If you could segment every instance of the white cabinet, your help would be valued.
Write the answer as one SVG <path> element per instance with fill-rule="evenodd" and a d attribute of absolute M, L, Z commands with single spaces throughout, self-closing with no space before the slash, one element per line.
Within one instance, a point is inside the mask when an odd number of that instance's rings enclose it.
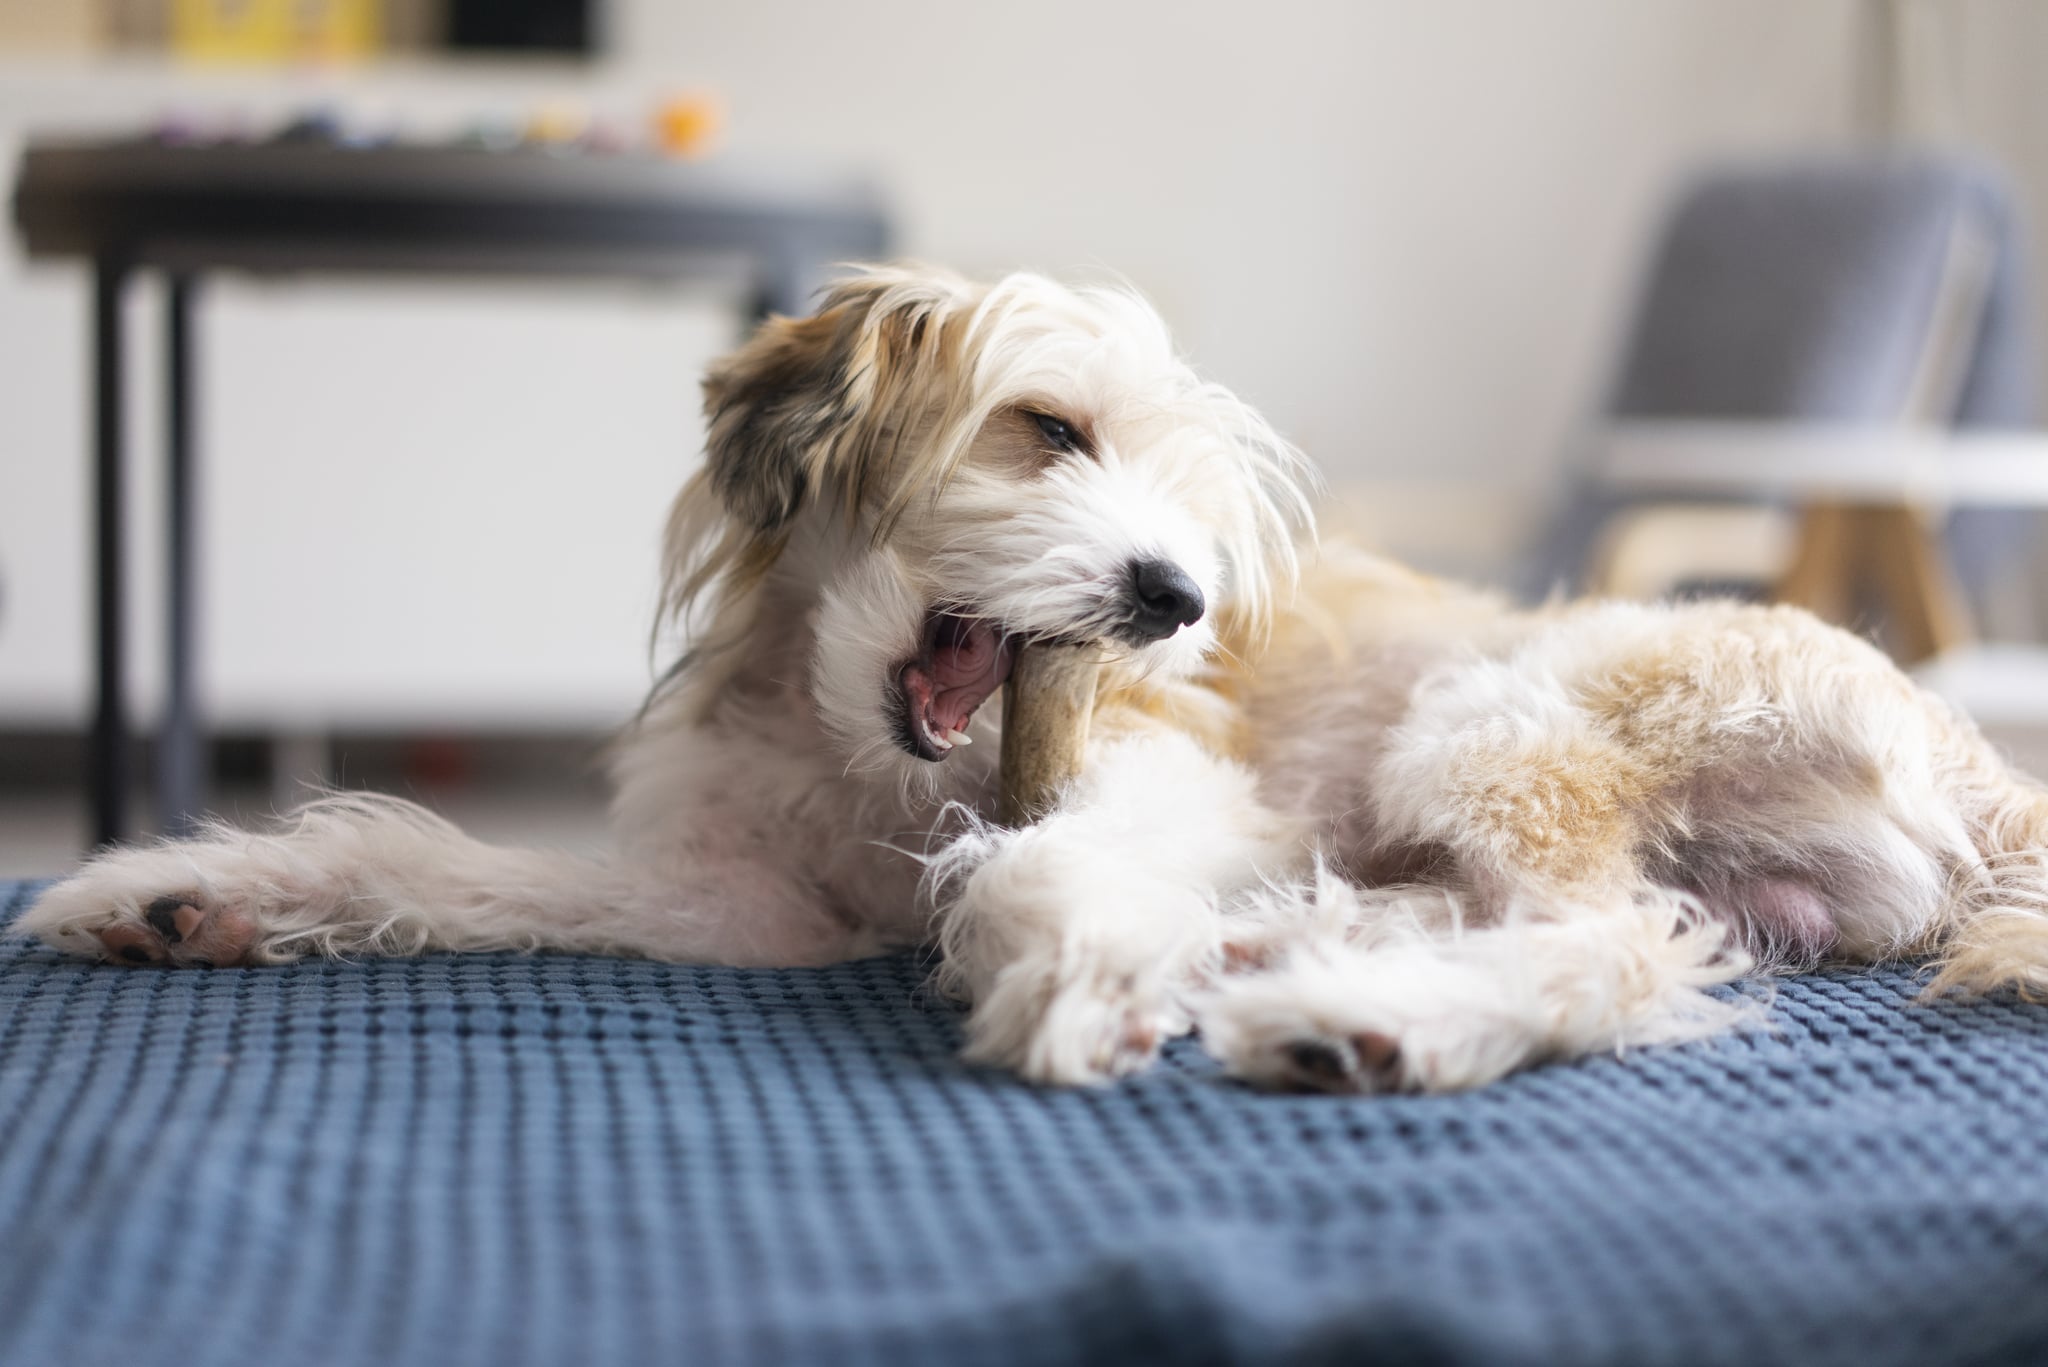
<path fill-rule="evenodd" d="M 668 501 L 701 452 L 698 381 L 706 361 L 733 341 L 738 324 L 729 302 L 680 289 L 627 283 L 404 279 L 208 280 L 198 313 L 201 456 L 201 696 L 214 725 L 257 730 L 609 726 L 631 713 L 651 676 L 646 637 L 656 591 L 658 534 Z M 87 714 L 90 659 L 85 280 L 79 271 L 15 262 L 0 271 L 0 542 L 0 727 L 82 724 Z M 130 303 L 131 455 L 139 475 L 131 517 L 137 716 L 146 720 L 158 683 L 160 601 L 159 291 L 145 278 Z"/>

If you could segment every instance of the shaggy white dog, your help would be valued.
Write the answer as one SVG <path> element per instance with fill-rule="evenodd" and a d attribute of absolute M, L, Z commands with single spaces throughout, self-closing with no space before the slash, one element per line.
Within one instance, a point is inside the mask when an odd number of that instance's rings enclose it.
<path fill-rule="evenodd" d="M 267 835 L 216 827 L 200 839 L 107 853 L 43 895 L 20 929 L 119 962 L 273 964 L 299 957 L 515 947 L 746 965 L 812 965 L 937 940 L 944 984 L 970 1002 L 970 1054 L 1046 1082 L 1085 1083 L 1137 1068 L 1191 1025 L 1236 1073 L 1269 1085 L 1363 1090 L 1471 1087 L 1538 1059 L 1699 1035 L 1741 1014 L 1703 989 L 1763 966 L 1938 955 L 1941 987 L 2048 986 L 2048 795 L 2009 770 L 1974 729 L 1860 641 L 1793 609 L 1588 603 L 1527 613 L 1350 550 L 1303 551 L 1309 515 L 1301 460 L 1251 410 L 1183 365 L 1156 315 L 1133 294 L 1018 275 L 984 286 L 929 269 L 885 267 L 840 284 L 810 319 L 774 319 L 708 376 L 709 459 L 678 499 L 667 533 L 667 610 L 693 643 L 615 752 L 617 856 L 608 863 L 481 845 L 414 805 L 368 796 L 316 801 Z M 1044 820 L 1017 831 L 993 825 L 998 693 L 1020 641 L 1092 642 L 1105 666 L 1085 770 Z"/>

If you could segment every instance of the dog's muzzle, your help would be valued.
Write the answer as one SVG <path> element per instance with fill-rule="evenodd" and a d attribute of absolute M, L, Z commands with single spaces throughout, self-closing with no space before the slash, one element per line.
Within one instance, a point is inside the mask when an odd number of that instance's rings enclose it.
<path fill-rule="evenodd" d="M 1131 563 L 1125 595 L 1127 614 L 1117 634 L 1131 644 L 1141 645 L 1169 638 L 1181 628 L 1199 622 L 1206 609 L 1204 594 L 1194 580 L 1177 565 L 1160 558 Z"/>

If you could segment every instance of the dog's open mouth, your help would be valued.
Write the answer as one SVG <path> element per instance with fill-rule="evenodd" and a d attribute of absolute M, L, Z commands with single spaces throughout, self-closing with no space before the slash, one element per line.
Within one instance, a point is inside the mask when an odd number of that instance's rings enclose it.
<path fill-rule="evenodd" d="M 927 620 L 921 655 L 900 667 L 898 679 L 902 716 L 898 739 L 906 751 L 928 761 L 940 761 L 957 745 L 970 743 L 965 732 L 976 710 L 1007 680 L 1015 654 L 1013 641 L 993 623 L 940 611 Z"/>

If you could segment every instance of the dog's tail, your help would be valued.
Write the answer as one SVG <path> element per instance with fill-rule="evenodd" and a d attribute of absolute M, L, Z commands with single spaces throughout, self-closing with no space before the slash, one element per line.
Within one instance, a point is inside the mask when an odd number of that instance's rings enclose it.
<path fill-rule="evenodd" d="M 2010 986 L 2029 999 L 2048 998 L 2048 789 L 2016 773 L 1984 745 L 1953 786 L 1982 863 L 1959 873 L 1951 892 L 1949 916 L 1934 959 L 1938 972 L 1928 991 L 1986 992 Z"/>

